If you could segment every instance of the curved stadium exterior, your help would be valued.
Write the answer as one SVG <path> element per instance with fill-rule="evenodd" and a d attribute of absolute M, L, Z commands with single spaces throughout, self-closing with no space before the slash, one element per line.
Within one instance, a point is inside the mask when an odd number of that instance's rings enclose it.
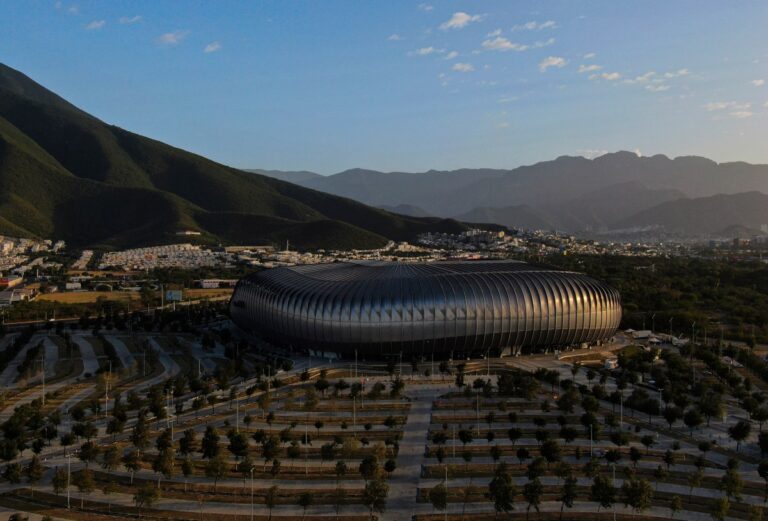
<path fill-rule="evenodd" d="M 372 262 L 368 261 L 297 266 L 268 269 L 243 278 L 238 284 L 230 302 L 231 317 L 237 325 L 278 345 L 348 354 L 357 349 L 364 357 L 403 352 L 407 355 L 520 352 L 558 346 L 563 347 L 600 341 L 611 337 L 618 327 L 621 317 L 620 296 L 616 290 L 583 274 L 543 269 L 516 261 L 489 261 L 410 263 Z"/>

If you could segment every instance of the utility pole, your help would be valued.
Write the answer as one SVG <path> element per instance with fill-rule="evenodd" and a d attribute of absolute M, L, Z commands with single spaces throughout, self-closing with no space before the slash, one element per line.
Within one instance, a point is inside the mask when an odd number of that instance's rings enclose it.
<path fill-rule="evenodd" d="M 67 455 L 67 510 L 71 510 L 70 503 L 70 491 L 71 471 L 71 453 Z"/>
<path fill-rule="evenodd" d="M 255 466 L 256 465 L 252 466 L 250 470 L 251 480 L 251 521 L 254 521 L 254 472 Z"/>

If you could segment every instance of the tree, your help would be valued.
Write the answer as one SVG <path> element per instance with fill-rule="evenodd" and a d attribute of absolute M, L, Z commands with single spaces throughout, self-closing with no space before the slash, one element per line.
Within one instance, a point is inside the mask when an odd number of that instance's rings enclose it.
<path fill-rule="evenodd" d="M 378 458 L 373 455 L 366 455 L 362 460 L 359 466 L 359 472 L 366 481 L 374 479 L 377 475 L 379 471 L 379 467 Z"/>
<path fill-rule="evenodd" d="M 19 463 L 9 463 L 5 468 L 3 474 L 3 478 L 9 482 L 13 484 L 17 484 L 21 482 L 22 476 L 22 469 Z"/>
<path fill-rule="evenodd" d="M 692 408 L 684 413 L 683 420 L 685 424 L 690 430 L 690 435 L 693 436 L 693 430 L 699 426 L 703 423 L 703 419 L 701 414 L 696 409 Z"/>
<path fill-rule="evenodd" d="M 153 463 L 153 469 L 158 475 L 157 485 L 159 489 L 161 476 L 163 476 L 167 479 L 171 479 L 173 477 L 175 460 L 174 454 L 171 449 L 166 449 L 157 454 Z"/>
<path fill-rule="evenodd" d="M 502 462 L 496 466 L 493 478 L 488 486 L 488 497 L 492 500 L 496 514 L 501 512 L 508 513 L 513 509 L 514 496 L 518 493 L 506 463 Z"/>
<path fill-rule="evenodd" d="M 559 443 L 555 440 L 547 440 L 541 445 L 540 450 L 541 455 L 545 458 L 548 464 L 556 462 L 560 460 L 562 455 L 562 451 Z"/>
<path fill-rule="evenodd" d="M 743 481 L 737 468 L 733 467 L 729 467 L 721 478 L 719 487 L 725 494 L 728 499 L 734 498 L 737 501 L 741 501 L 741 492 L 743 488 Z"/>
<path fill-rule="evenodd" d="M 209 460 L 205 467 L 205 476 L 214 479 L 214 493 L 215 493 L 218 480 L 225 476 L 228 468 L 227 462 L 221 454 L 219 454 Z"/>
<path fill-rule="evenodd" d="M 28 482 L 31 486 L 32 495 L 34 495 L 34 486 L 43 478 L 44 468 L 38 456 L 34 455 L 25 469 L 25 474 L 27 478 Z"/>
<path fill-rule="evenodd" d="M 143 508 L 149 508 L 159 500 L 159 490 L 148 483 L 146 483 L 139 487 L 138 487 L 133 497 L 133 501 L 139 511 L 139 517 L 141 517 L 141 512 Z"/>
<path fill-rule="evenodd" d="M 630 479 L 624 481 L 621 490 L 625 505 L 631 507 L 635 513 L 641 513 L 651 507 L 653 495 L 653 490 L 649 482 L 643 479 Z"/>
<path fill-rule="evenodd" d="M 590 489 L 590 501 L 598 503 L 598 513 L 601 507 L 607 509 L 612 506 L 615 500 L 616 491 L 611 482 L 607 477 L 598 474 L 594 479 Z"/>
<path fill-rule="evenodd" d="M 760 477 L 764 479 L 765 483 L 764 496 L 764 502 L 768 501 L 768 460 L 762 460 L 758 466 L 758 473 Z"/>
<path fill-rule="evenodd" d="M 79 454 L 79 459 L 85 463 L 87 469 L 89 468 L 89 464 L 97 459 L 100 452 L 100 447 L 93 442 L 89 441 L 82 445 Z"/>
<path fill-rule="evenodd" d="M 122 459 L 123 465 L 126 469 L 131 472 L 131 477 L 130 482 L 132 485 L 135 472 L 140 469 L 140 460 L 139 455 L 137 450 L 131 451 L 125 454 Z"/>
<path fill-rule="evenodd" d="M 565 477 L 560 494 L 561 507 L 560 514 L 560 519 L 562 519 L 563 512 L 565 507 L 572 508 L 577 496 L 577 479 L 572 474 Z"/>
<path fill-rule="evenodd" d="M 737 444 L 737 453 L 740 449 L 740 445 L 749 435 L 751 431 L 751 426 L 750 422 L 743 420 L 739 420 L 735 425 L 731 426 L 728 430 L 729 435 Z"/>
<path fill-rule="evenodd" d="M 68 476 L 66 470 L 56 467 L 54 474 L 52 478 L 52 486 L 55 494 L 57 495 L 66 490 L 68 483 Z"/>
<path fill-rule="evenodd" d="M 541 497 L 543 494 L 543 486 L 541 482 L 538 478 L 529 481 L 524 485 L 522 493 L 527 503 L 526 516 L 526 520 L 532 506 L 538 513 L 540 510 Z"/>
<path fill-rule="evenodd" d="M 305 517 L 307 508 L 312 505 L 313 499 L 312 493 L 307 492 L 303 492 L 305 493 L 300 494 L 297 502 L 300 507 L 302 507 L 303 510 L 302 521 Z"/>
<path fill-rule="evenodd" d="M 649 435 L 645 435 L 641 437 L 641 443 L 646 449 L 646 454 L 648 454 L 651 447 L 655 444 L 655 440 L 653 436 Z"/>
<path fill-rule="evenodd" d="M 117 446 L 112 445 L 105 450 L 102 457 L 102 467 L 106 470 L 111 471 L 115 469 L 119 466 L 121 458 L 120 457 L 120 452 Z"/>
<path fill-rule="evenodd" d="M 265 495 L 265 506 L 267 506 L 269 513 L 268 521 L 271 521 L 272 517 L 272 510 L 276 505 L 278 497 L 278 488 L 276 485 L 272 485 L 267 491 Z"/>
<path fill-rule="evenodd" d="M 662 459 L 666 465 L 668 471 L 672 465 L 673 467 L 676 463 L 676 458 L 675 454 L 671 451 L 667 450 L 664 455 Z"/>
<path fill-rule="evenodd" d="M 196 434 L 194 430 L 190 428 L 185 430 L 182 436 L 178 441 L 179 451 L 182 455 L 186 456 L 190 454 L 195 450 Z"/>
<path fill-rule="evenodd" d="M 711 516 L 714 521 L 725 521 L 725 519 L 728 514 L 730 507 L 730 503 L 727 497 L 716 499 L 713 503 L 710 513 Z"/>
<path fill-rule="evenodd" d="M 373 519 L 373 512 L 383 513 L 385 509 L 386 499 L 389 486 L 381 479 L 374 479 L 367 482 L 363 494 L 363 504 L 369 508 L 370 519 Z"/>
<path fill-rule="evenodd" d="M 75 474 L 75 484 L 81 494 L 81 509 L 85 508 L 84 507 L 84 497 L 89 494 L 93 491 L 95 487 L 95 483 L 93 478 L 92 471 L 86 468 L 77 474 Z"/>
<path fill-rule="evenodd" d="M 699 468 L 694 472 L 689 475 L 688 484 L 689 482 L 689 499 L 692 495 L 692 491 L 693 489 L 701 486 L 704 477 L 703 470 Z"/>
<path fill-rule="evenodd" d="M 194 472 L 194 465 L 192 461 L 188 455 L 183 461 L 181 467 L 182 473 L 185 479 L 184 482 L 184 491 L 186 494 L 187 488 L 188 479 Z"/>
<path fill-rule="evenodd" d="M 201 445 L 201 453 L 203 458 L 212 459 L 219 455 L 220 451 L 219 440 L 219 435 L 215 428 L 209 425 L 206 429 Z"/>
<path fill-rule="evenodd" d="M 679 495 L 674 495 L 671 499 L 670 504 L 670 508 L 671 516 L 673 519 L 677 512 L 682 511 L 682 500 Z"/>
<path fill-rule="evenodd" d="M 435 510 L 444 511 L 447 507 L 448 491 L 444 484 L 440 483 L 429 490 L 429 498 L 430 502 Z"/>

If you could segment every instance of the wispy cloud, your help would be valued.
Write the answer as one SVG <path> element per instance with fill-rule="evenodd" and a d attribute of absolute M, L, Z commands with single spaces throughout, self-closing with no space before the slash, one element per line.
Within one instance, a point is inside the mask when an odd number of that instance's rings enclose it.
<path fill-rule="evenodd" d="M 705 110 L 710 111 L 732 110 L 739 111 L 745 111 L 751 108 L 751 103 L 745 103 L 733 101 L 714 101 L 716 102 L 711 102 L 704 105 Z"/>
<path fill-rule="evenodd" d="M 684 76 L 690 75 L 690 71 L 686 68 L 682 68 L 684 69 L 679 69 L 675 71 L 665 72 L 664 77 L 669 79 Z"/>
<path fill-rule="evenodd" d="M 586 59 L 593 59 L 596 57 L 596 53 L 592 52 L 591 52 L 583 55 L 583 58 Z"/>
<path fill-rule="evenodd" d="M 438 49 L 432 46 L 424 47 L 409 52 L 408 54 L 412 56 L 426 56 L 437 53 L 441 53 L 443 51 L 440 49 Z"/>
<path fill-rule="evenodd" d="M 760 87 L 765 85 L 765 80 L 763 79 L 755 79 L 750 82 L 752 85 L 756 87 Z"/>
<path fill-rule="evenodd" d="M 558 27 L 555 21 L 549 20 L 544 22 L 530 21 L 523 24 L 513 26 L 511 31 L 529 30 L 533 30 L 554 29 Z"/>
<path fill-rule="evenodd" d="M 581 64 L 578 69 L 578 73 L 580 74 L 593 72 L 601 70 L 603 67 L 599 65 L 595 64 L 593 64 L 587 65 Z"/>
<path fill-rule="evenodd" d="M 430 4 L 426 3 L 422 3 L 418 5 L 418 9 L 425 12 L 429 12 L 433 10 L 435 8 Z"/>
<path fill-rule="evenodd" d="M 507 51 L 516 51 L 521 52 L 529 49 L 528 45 L 512 42 L 508 39 L 498 35 L 497 37 L 483 41 L 482 45 L 486 50 L 506 52 Z"/>
<path fill-rule="evenodd" d="M 621 74 L 617 72 L 605 72 L 598 74 L 593 74 L 589 76 L 589 80 L 600 80 L 600 79 L 608 81 L 617 81 L 621 78 Z"/>
<path fill-rule="evenodd" d="M 459 53 L 456 51 L 452 51 L 448 53 L 447 53 L 445 57 L 446 60 L 450 60 L 454 59 L 459 56 Z"/>
<path fill-rule="evenodd" d="M 749 118 L 753 116 L 753 112 L 745 110 L 741 111 L 730 112 L 729 115 L 730 116 L 737 119 L 745 119 Z"/>
<path fill-rule="evenodd" d="M 497 37 L 483 41 L 482 45 L 486 50 L 493 51 L 498 51 L 502 52 L 513 51 L 519 52 L 526 51 L 530 49 L 542 48 L 552 45 L 556 42 L 555 38 L 549 38 L 548 40 L 536 42 L 531 45 L 513 42 L 506 38 L 498 35 Z"/>
<path fill-rule="evenodd" d="M 567 63 L 566 59 L 562 57 L 553 56 L 549 56 L 541 61 L 538 66 L 541 73 L 548 71 L 546 70 L 553 67 L 556 68 L 560 68 L 564 67 Z"/>
<path fill-rule="evenodd" d="M 162 34 L 158 38 L 158 43 L 165 45 L 173 46 L 178 44 L 182 42 L 186 37 L 189 33 L 189 31 L 183 31 L 179 30 Z"/>
<path fill-rule="evenodd" d="M 97 30 L 101 29 L 106 25 L 106 21 L 104 20 L 93 20 L 85 26 L 85 29 L 90 31 L 91 30 Z"/>
<path fill-rule="evenodd" d="M 402 39 L 401 35 L 397 34 L 391 34 L 387 39 L 387 40 L 392 41 L 398 41 L 402 40 Z"/>
<path fill-rule="evenodd" d="M 482 20 L 483 16 L 481 15 L 471 15 L 465 12 L 455 12 L 449 20 L 440 25 L 440 29 L 444 30 L 455 29 L 460 29 L 466 26 L 470 23 Z"/>
<path fill-rule="evenodd" d="M 460 63 L 455 63 L 452 68 L 452 70 L 459 72 L 466 73 L 474 71 L 475 69 L 473 65 L 469 63 L 465 63 L 459 62 Z"/>
<path fill-rule="evenodd" d="M 661 92 L 669 90 L 670 86 L 662 83 L 656 84 L 655 82 L 654 84 L 650 84 L 645 86 L 645 89 L 651 92 Z"/>
<path fill-rule="evenodd" d="M 130 17 L 125 16 L 119 18 L 119 23 L 121 24 L 128 25 L 137 23 L 141 21 L 142 20 L 142 16 L 138 15 Z"/>
<path fill-rule="evenodd" d="M 203 52 L 206 53 L 212 53 L 220 51 L 222 49 L 222 45 L 217 40 L 206 45 Z"/>

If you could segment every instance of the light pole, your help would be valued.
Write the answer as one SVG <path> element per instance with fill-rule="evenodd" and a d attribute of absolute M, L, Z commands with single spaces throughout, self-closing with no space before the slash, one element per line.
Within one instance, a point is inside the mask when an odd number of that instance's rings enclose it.
<path fill-rule="evenodd" d="M 254 472 L 255 466 L 256 465 L 252 466 L 250 470 L 251 484 L 251 521 L 254 521 Z"/>
<path fill-rule="evenodd" d="M 71 471 L 71 453 L 67 455 L 67 510 L 71 510 L 70 503 L 70 491 Z"/>

